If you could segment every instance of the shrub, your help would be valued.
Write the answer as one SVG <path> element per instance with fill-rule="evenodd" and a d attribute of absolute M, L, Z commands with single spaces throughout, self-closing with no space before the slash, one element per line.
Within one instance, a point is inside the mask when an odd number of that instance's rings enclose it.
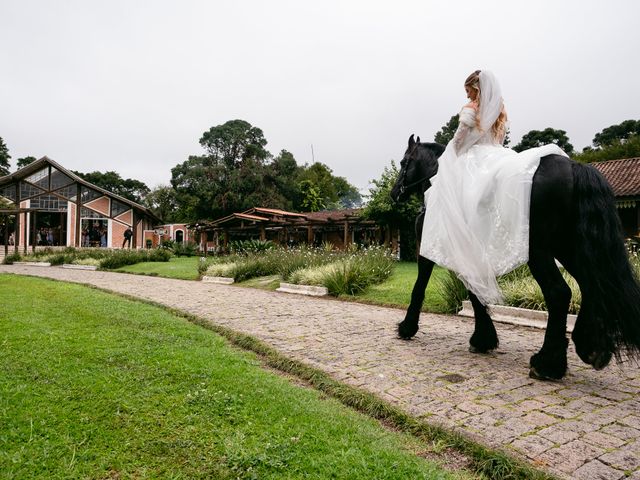
<path fill-rule="evenodd" d="M 258 253 L 267 251 L 275 248 L 275 245 L 272 241 L 268 240 L 248 239 L 250 240 L 238 240 L 229 242 L 229 247 L 231 252 L 237 254 L 244 255 L 252 253 Z"/>
<path fill-rule="evenodd" d="M 21 261 L 21 255 L 17 251 L 13 253 L 4 257 L 3 263 L 9 265 L 13 264 L 15 262 Z"/>
<path fill-rule="evenodd" d="M 354 295 L 364 290 L 370 285 L 384 281 L 392 272 L 394 261 L 389 252 L 382 248 L 374 248 L 359 250 L 354 250 L 350 253 L 344 254 L 338 260 L 331 263 L 304 268 L 294 271 L 290 276 L 291 282 L 313 285 L 324 285 L 332 295 Z"/>
<path fill-rule="evenodd" d="M 116 269 L 126 265 L 130 265 L 142 262 L 166 262 L 172 257 L 172 253 L 168 250 L 162 249 L 154 249 L 152 250 L 123 250 L 113 251 L 112 254 L 102 259 L 100 263 L 100 268 L 105 269 Z"/>
<path fill-rule="evenodd" d="M 178 257 L 183 256 L 191 257 L 196 255 L 197 251 L 197 245 L 192 242 L 181 242 L 179 243 L 175 243 L 173 247 L 173 254 Z"/>

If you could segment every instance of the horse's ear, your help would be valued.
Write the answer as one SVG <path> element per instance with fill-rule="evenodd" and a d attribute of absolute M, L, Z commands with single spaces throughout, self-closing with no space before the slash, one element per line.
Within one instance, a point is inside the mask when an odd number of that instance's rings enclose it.
<path fill-rule="evenodd" d="M 414 134 L 412 134 L 409 139 L 408 143 L 408 147 L 411 148 L 413 147 L 415 143 L 414 138 Z"/>
<path fill-rule="evenodd" d="M 416 142 L 416 143 L 420 143 L 420 138 L 418 135 Z"/>

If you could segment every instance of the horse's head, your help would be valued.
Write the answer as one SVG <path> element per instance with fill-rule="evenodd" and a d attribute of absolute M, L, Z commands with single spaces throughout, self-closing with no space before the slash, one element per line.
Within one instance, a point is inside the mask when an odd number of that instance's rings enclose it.
<path fill-rule="evenodd" d="M 408 142 L 408 147 L 400 164 L 401 168 L 395 184 L 391 192 L 392 199 L 397 202 L 404 200 L 413 193 L 423 193 L 426 189 L 430 187 L 430 178 L 437 173 L 438 164 L 437 159 L 442 153 L 444 149 L 441 145 L 433 143 L 420 143 L 419 136 L 415 142 L 414 135 L 411 135 Z"/>

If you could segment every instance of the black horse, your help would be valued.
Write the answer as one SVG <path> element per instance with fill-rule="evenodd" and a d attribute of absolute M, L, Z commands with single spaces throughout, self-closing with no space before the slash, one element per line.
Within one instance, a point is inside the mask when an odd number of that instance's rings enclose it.
<path fill-rule="evenodd" d="M 571 337 L 580 359 L 598 370 L 607 366 L 614 355 L 620 361 L 624 353 L 631 358 L 640 356 L 640 287 L 628 258 L 611 188 L 597 170 L 559 155 L 549 155 L 542 158 L 533 179 L 530 207 L 529 269 L 540 286 L 549 312 L 543 346 L 530 360 L 530 376 L 540 379 L 560 379 L 566 374 L 568 340 L 566 336 L 566 325 L 571 293 L 556 263 L 556 258 L 578 282 L 582 295 L 581 308 Z M 431 186 L 430 179 L 438 171 L 438 158 L 445 150 L 441 144 L 416 142 L 411 135 L 398 178 L 390 194 L 395 201 L 401 201 L 413 193 L 422 193 Z M 398 326 L 400 337 L 408 339 L 417 334 L 419 317 L 426 287 L 435 264 L 421 255 L 418 259 L 418 275 L 405 318 Z M 470 352 L 488 353 L 498 346 L 498 337 L 488 310 L 473 293 L 469 293 L 475 316 L 475 328 L 470 340 Z M 423 210 L 416 220 L 417 239 L 421 238 L 424 215 L 429 213 Z"/>

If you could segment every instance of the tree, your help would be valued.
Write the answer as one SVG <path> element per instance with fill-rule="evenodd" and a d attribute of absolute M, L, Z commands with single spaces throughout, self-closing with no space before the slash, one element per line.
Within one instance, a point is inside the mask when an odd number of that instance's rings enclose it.
<path fill-rule="evenodd" d="M 300 198 L 301 196 L 300 206 L 300 210 L 304 212 L 315 212 L 321 210 L 326 207 L 323 203 L 321 195 L 318 188 L 309 180 L 304 180 L 299 183 Z"/>
<path fill-rule="evenodd" d="M 116 172 L 112 171 L 102 172 L 96 171 L 84 174 L 79 172 L 74 171 L 73 173 L 93 184 L 110 192 L 138 203 L 142 203 L 145 197 L 150 191 L 149 187 L 144 183 L 140 181 L 132 179 L 124 179 Z"/>
<path fill-rule="evenodd" d="M 305 165 L 298 174 L 298 183 L 308 181 L 316 187 L 322 199 L 321 203 L 327 208 L 334 209 L 345 208 L 349 208 L 360 205 L 362 201 L 361 196 L 356 187 L 352 185 L 343 177 L 334 176 L 331 168 L 321 162 L 316 162 L 309 166 Z M 302 205 L 296 205 L 297 208 L 302 208 Z"/>
<path fill-rule="evenodd" d="M 17 159 L 16 166 L 17 169 L 20 169 L 36 161 L 36 158 L 32 156 L 26 156 L 28 157 L 24 157 Z"/>
<path fill-rule="evenodd" d="M 363 211 L 363 216 L 380 224 L 385 224 L 400 229 L 402 259 L 410 260 L 415 259 L 416 251 L 415 220 L 423 205 L 423 201 L 414 195 L 403 202 L 394 202 L 391 197 L 391 191 L 400 172 L 392 160 L 390 167 L 386 167 L 379 179 L 370 180 L 372 185 L 369 192 L 369 200 Z"/>
<path fill-rule="evenodd" d="M 443 126 L 441 130 L 436 133 L 434 137 L 434 142 L 438 143 L 442 145 L 446 145 L 450 142 L 454 135 L 459 125 L 459 114 L 455 114 L 457 115 L 452 116 L 450 120 Z"/>
<path fill-rule="evenodd" d="M 640 157 L 640 135 L 633 135 L 623 142 L 615 141 L 608 145 L 596 149 L 589 147 L 585 148 L 582 153 L 571 156 L 575 160 L 584 163 L 588 163 L 602 161 L 619 159 Z"/>
<path fill-rule="evenodd" d="M 568 154 L 572 154 L 574 150 L 573 146 L 569 142 L 569 140 L 564 130 L 558 130 L 551 128 L 547 128 L 541 131 L 537 130 L 532 130 L 523 136 L 519 144 L 513 147 L 513 150 L 520 152 L 527 149 L 537 147 L 548 144 L 553 143 L 557 145 L 561 148 Z"/>
<path fill-rule="evenodd" d="M 0 139 L 0 176 L 4 176 L 10 174 L 10 165 L 9 161 L 11 157 L 9 154 L 8 148 L 4 142 L 1 136 Z"/>
<path fill-rule="evenodd" d="M 176 191 L 171 186 L 167 185 L 160 185 L 150 191 L 146 196 L 144 200 L 144 204 L 155 213 L 154 214 L 165 222 L 171 222 L 182 219 L 175 217 L 177 209 Z"/>
<path fill-rule="evenodd" d="M 218 163 L 222 163 L 231 168 L 239 166 L 245 159 L 254 159 L 263 161 L 269 157 L 268 151 L 264 148 L 267 142 L 261 129 L 255 127 L 243 120 L 231 120 L 222 125 L 212 127 L 201 136 L 200 143 L 214 161 Z"/>
<path fill-rule="evenodd" d="M 619 124 L 610 126 L 604 129 L 600 132 L 596 134 L 592 142 L 595 148 L 599 148 L 609 146 L 618 143 L 624 143 L 634 136 L 640 135 L 640 120 L 626 120 Z"/>
<path fill-rule="evenodd" d="M 172 169 L 171 184 L 175 190 L 180 216 L 190 221 L 215 218 L 256 206 L 264 206 L 274 208 L 287 208 L 287 200 L 279 190 L 278 175 L 295 169 L 295 159 L 290 155 L 281 155 L 273 168 L 266 162 L 271 156 L 265 148 L 267 142 L 263 135 L 262 130 L 242 120 L 233 120 L 211 128 L 201 136 L 200 143 L 206 151 L 206 155 L 190 156 L 188 160 Z"/>

